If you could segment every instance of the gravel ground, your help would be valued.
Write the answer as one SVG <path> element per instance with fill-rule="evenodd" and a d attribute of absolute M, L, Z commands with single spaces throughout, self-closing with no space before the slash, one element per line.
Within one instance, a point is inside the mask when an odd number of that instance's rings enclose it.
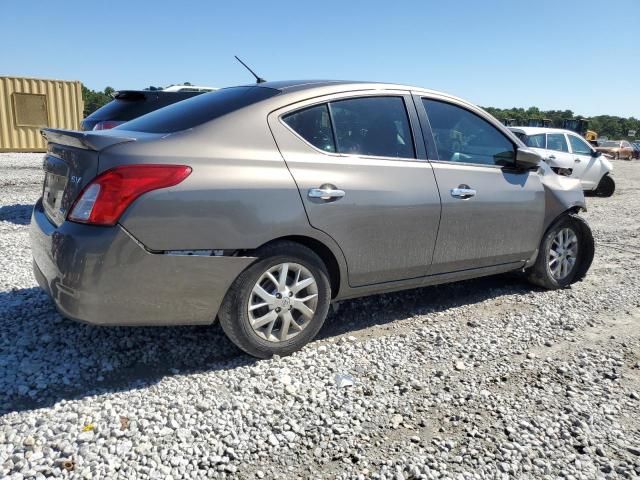
<path fill-rule="evenodd" d="M 383 478 L 395 480 L 417 478 L 640 478 L 640 244 L 638 218 L 640 207 L 640 162 L 615 162 L 618 192 L 610 199 L 589 197 L 586 217 L 594 229 L 597 245 L 596 258 L 587 279 L 567 290 L 551 292 L 535 289 L 513 276 L 502 276 L 345 302 L 332 314 L 317 340 L 290 357 L 257 362 L 238 351 L 223 335 L 219 327 L 131 328 L 97 328 L 62 319 L 32 279 L 28 235 L 29 212 L 41 189 L 41 155 L 0 153 L 0 478 L 22 479 L 55 476 L 74 478 Z"/>

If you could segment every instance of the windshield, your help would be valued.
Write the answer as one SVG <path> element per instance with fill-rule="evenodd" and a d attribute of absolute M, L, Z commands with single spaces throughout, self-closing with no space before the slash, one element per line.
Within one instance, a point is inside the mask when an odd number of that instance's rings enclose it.
<path fill-rule="evenodd" d="M 227 88 L 199 95 L 189 99 L 178 102 L 147 114 L 117 127 L 118 129 L 151 133 L 171 133 L 192 128 L 242 108 L 279 94 L 279 90 L 265 87 L 253 86 Z"/>

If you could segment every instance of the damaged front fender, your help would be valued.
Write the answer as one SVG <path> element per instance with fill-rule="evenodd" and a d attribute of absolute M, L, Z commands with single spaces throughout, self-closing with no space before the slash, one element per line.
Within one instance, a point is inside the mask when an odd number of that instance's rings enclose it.
<path fill-rule="evenodd" d="M 545 191 L 545 207 L 544 232 L 549 227 L 554 220 L 564 213 L 570 211 L 576 212 L 582 210 L 586 211 L 586 203 L 580 180 L 555 174 L 549 166 L 543 162 L 540 162 L 539 169 L 540 179 Z"/>

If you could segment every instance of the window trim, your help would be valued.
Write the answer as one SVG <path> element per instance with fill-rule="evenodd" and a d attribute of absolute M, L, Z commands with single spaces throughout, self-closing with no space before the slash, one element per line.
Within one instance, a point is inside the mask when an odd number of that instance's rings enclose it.
<path fill-rule="evenodd" d="M 426 157 L 421 159 L 418 137 L 421 132 L 419 124 L 415 125 L 419 118 L 413 120 L 407 99 L 412 95 L 409 91 L 384 91 L 376 90 L 372 91 L 343 92 L 306 100 L 302 102 L 297 102 L 293 108 L 289 109 L 292 105 L 287 106 L 285 111 L 277 112 L 277 119 L 281 125 L 292 133 L 306 145 L 315 151 L 329 157 L 350 158 L 359 158 L 367 160 L 389 160 L 407 162 L 424 162 L 429 160 Z M 288 125 L 284 120 L 285 116 L 319 105 L 326 104 L 328 109 L 332 130 L 334 136 L 336 151 L 338 147 L 335 137 L 335 128 L 330 106 L 330 102 L 336 102 L 344 100 L 375 98 L 378 97 L 396 97 L 402 100 L 409 124 L 411 136 L 413 144 L 414 157 L 395 157 L 377 156 L 335 152 L 327 152 L 319 149 L 306 140 Z M 316 100 L 310 103 L 306 103 L 310 100 Z M 297 106 L 301 103 L 305 104 L 302 106 Z"/>
<path fill-rule="evenodd" d="M 417 97 L 420 111 L 424 114 L 426 122 L 425 127 L 428 126 L 430 138 L 433 143 L 430 147 L 435 151 L 437 158 L 433 159 L 429 158 L 428 161 L 432 163 L 437 163 L 497 169 L 517 169 L 515 158 L 519 145 L 512 140 L 509 135 L 513 135 L 512 133 L 506 134 L 504 130 L 505 126 L 496 123 L 489 118 L 486 113 L 459 102 L 452 98 L 425 95 L 424 93 L 419 93 L 414 97 Z M 440 159 L 440 154 L 437 147 L 431 126 L 431 122 L 426 108 L 422 100 L 430 100 L 454 106 L 466 111 L 493 126 L 512 146 L 514 150 L 514 157 L 511 165 L 494 165 L 446 160 Z"/>

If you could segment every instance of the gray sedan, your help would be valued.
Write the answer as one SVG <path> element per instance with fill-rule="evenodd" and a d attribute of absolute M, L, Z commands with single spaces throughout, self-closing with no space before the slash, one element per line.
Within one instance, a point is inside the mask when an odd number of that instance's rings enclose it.
<path fill-rule="evenodd" d="M 31 230 L 35 276 L 65 317 L 96 324 L 115 325 L 211 324 L 217 317 L 232 342 L 256 357 L 289 354 L 311 340 L 321 328 L 332 301 L 513 271 L 524 271 L 529 281 L 546 288 L 564 288 L 585 277 L 593 256 L 593 239 L 588 225 L 576 213 L 586 207 L 579 182 L 553 173 L 536 154 L 486 112 L 467 102 L 442 93 L 401 85 L 329 81 L 273 82 L 222 89 L 168 106 L 108 131 L 86 132 L 44 129 L 48 144 L 43 195 L 34 207 Z"/>

